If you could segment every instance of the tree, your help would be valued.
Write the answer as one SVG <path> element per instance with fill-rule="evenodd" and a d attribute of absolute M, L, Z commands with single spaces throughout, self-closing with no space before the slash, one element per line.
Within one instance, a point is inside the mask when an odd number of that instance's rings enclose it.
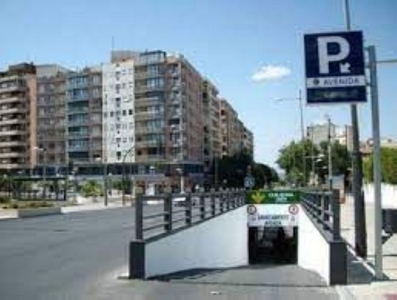
<path fill-rule="evenodd" d="M 327 169 L 328 165 L 328 143 L 326 142 L 321 143 L 319 147 L 315 145 L 309 140 L 298 142 L 293 141 L 288 145 L 279 150 L 279 156 L 276 163 L 285 171 L 287 182 L 299 185 L 307 183 L 311 171 L 320 176 L 323 180 L 328 173 Z M 347 147 L 336 142 L 332 144 L 332 156 L 333 174 L 336 175 L 345 174 L 351 165 L 351 159 Z M 321 153 L 322 155 L 321 161 L 318 159 Z"/>
<path fill-rule="evenodd" d="M 97 181 L 93 180 L 88 180 L 90 181 L 87 181 L 82 185 L 80 190 L 81 192 L 84 197 L 96 197 L 100 195 L 101 193 L 101 186 Z"/>
<path fill-rule="evenodd" d="M 391 148 L 381 148 L 381 172 L 382 182 L 392 184 L 397 184 L 397 149 Z M 367 182 L 373 182 L 373 157 L 371 156 L 363 159 L 363 167 L 364 177 Z"/>
<path fill-rule="evenodd" d="M 242 152 L 233 156 L 226 156 L 221 158 L 218 162 L 218 178 L 220 186 L 231 187 L 244 187 L 244 180 L 247 175 L 247 170 L 250 165 L 251 169 L 252 175 L 255 179 L 255 188 L 263 188 L 264 185 L 271 185 L 272 182 L 278 181 L 278 175 L 276 171 L 265 164 L 259 163 L 255 163 L 250 155 L 246 153 Z M 213 175 L 215 171 L 215 165 L 213 165 L 211 171 Z"/>

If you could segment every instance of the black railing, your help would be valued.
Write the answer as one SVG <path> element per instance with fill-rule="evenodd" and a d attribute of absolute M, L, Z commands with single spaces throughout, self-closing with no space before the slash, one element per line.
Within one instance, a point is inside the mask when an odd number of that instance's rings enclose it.
<path fill-rule="evenodd" d="M 333 241 L 340 240 L 340 214 L 339 191 L 301 191 L 301 202 L 303 206 L 306 210 L 311 218 L 316 222 L 319 230 L 330 235 Z"/>
<path fill-rule="evenodd" d="M 215 191 L 199 193 L 173 194 L 169 193 L 152 196 L 145 196 L 138 192 L 136 195 L 135 206 L 135 238 L 142 241 L 160 237 L 186 228 L 242 206 L 245 205 L 245 190 L 232 189 L 215 192 Z"/>

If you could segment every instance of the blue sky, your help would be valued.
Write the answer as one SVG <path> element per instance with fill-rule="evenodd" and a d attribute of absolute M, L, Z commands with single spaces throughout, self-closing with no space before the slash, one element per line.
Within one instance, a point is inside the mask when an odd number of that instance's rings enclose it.
<path fill-rule="evenodd" d="M 291 140 L 300 138 L 298 101 L 278 102 L 274 99 L 297 97 L 300 88 L 304 92 L 304 68 L 303 35 L 307 33 L 345 30 L 343 0 L 150 0 L 143 1 L 125 0 L 114 1 L 88 0 L 55 1 L 51 0 L 0 0 L 0 69 L 5 69 L 9 64 L 25 61 L 33 61 L 37 63 L 57 63 L 70 67 L 80 67 L 108 61 L 113 35 L 116 49 L 132 49 L 136 50 L 159 49 L 183 53 L 201 73 L 211 79 L 218 87 L 222 96 L 230 101 L 245 124 L 255 133 L 255 160 L 273 165 L 280 148 Z M 397 0 L 350 0 L 352 29 L 363 30 L 366 45 L 375 44 L 379 59 L 397 58 Z M 378 67 L 381 114 L 381 135 L 397 139 L 397 64 Z M 322 119 L 327 112 L 335 123 L 350 124 L 350 108 L 344 104 L 339 106 L 305 107 L 304 117 L 306 125 Z M 370 104 L 359 105 L 359 115 L 361 138 L 365 139 L 371 136 L 371 125 Z M 261 67 L 270 66 L 282 67 L 286 76 L 271 80 L 253 81 L 253 76 Z"/>

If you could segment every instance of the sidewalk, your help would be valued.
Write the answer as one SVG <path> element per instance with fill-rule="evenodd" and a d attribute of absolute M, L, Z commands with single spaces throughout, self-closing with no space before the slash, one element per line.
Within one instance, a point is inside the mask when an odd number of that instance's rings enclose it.
<path fill-rule="evenodd" d="M 385 277 L 385 281 L 374 281 L 374 207 L 373 203 L 366 203 L 366 211 L 368 256 L 366 261 L 349 254 L 348 279 L 348 285 L 341 288 L 346 299 L 397 299 L 397 234 L 391 237 L 383 246 L 383 270 Z M 350 245 L 354 245 L 354 202 L 352 197 L 348 196 L 345 203 L 341 205 L 341 234 Z M 353 253 L 353 251 L 350 247 L 350 252 Z"/>
<path fill-rule="evenodd" d="M 122 200 L 118 200 L 110 199 L 107 206 L 105 206 L 103 200 L 102 201 L 80 204 L 65 206 L 61 207 L 62 214 L 84 211 L 92 211 L 103 210 L 108 209 L 119 208 L 123 207 Z M 0 220 L 13 219 L 18 218 L 16 209 L 0 209 Z M 128 207 L 131 206 L 131 202 L 127 202 L 124 207 Z"/>

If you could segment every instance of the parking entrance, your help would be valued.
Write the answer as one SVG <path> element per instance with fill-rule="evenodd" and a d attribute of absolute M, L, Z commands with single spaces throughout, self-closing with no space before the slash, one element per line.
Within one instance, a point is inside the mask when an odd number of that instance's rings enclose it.
<path fill-rule="evenodd" d="M 249 252 L 249 260 L 250 264 L 295 264 L 297 261 L 297 227 L 290 227 L 249 227 L 249 234 L 248 246 Z"/>
<path fill-rule="evenodd" d="M 296 191 L 265 191 L 261 190 L 248 193 L 247 200 L 248 204 L 247 208 L 249 237 L 248 242 L 249 262 L 252 264 L 295 264 L 297 260 L 298 224 L 300 194 Z"/>

